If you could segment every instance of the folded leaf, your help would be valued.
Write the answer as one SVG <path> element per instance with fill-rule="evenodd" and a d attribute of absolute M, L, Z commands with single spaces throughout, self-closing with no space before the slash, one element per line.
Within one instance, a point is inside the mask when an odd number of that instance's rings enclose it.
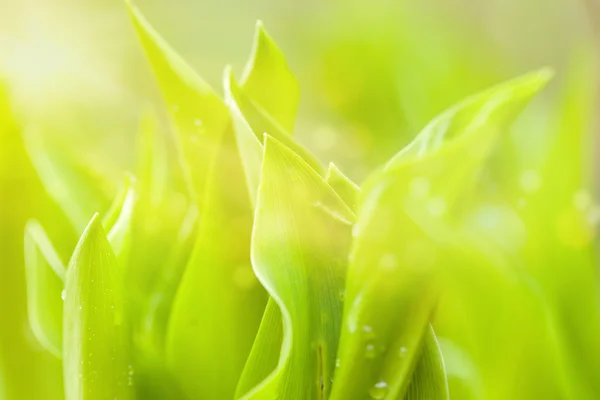
<path fill-rule="evenodd" d="M 376 173 L 367 181 L 360 201 L 347 282 L 347 296 L 339 354 L 340 366 L 337 370 L 331 400 L 361 399 L 370 395 L 382 399 L 396 399 L 406 395 L 438 297 L 440 269 L 444 266 L 444 258 L 450 260 L 459 235 L 453 229 L 452 221 L 458 217 L 456 206 L 458 198 L 468 196 L 468 190 L 499 134 L 549 78 L 548 71 L 542 71 L 500 85 L 459 104 L 432 121 L 414 141 L 390 161 L 382 171 Z M 437 390 L 438 394 L 445 398 L 445 391 Z"/>
<path fill-rule="evenodd" d="M 242 398 L 249 399 L 292 398 L 321 399 L 328 397 L 335 361 L 342 306 L 341 294 L 343 290 L 346 266 L 346 256 L 350 238 L 350 225 L 354 215 L 339 197 L 313 169 L 297 155 L 274 139 L 267 137 L 252 242 L 252 261 L 255 272 L 273 299 L 279 307 L 283 322 L 283 343 L 277 367 L 263 380 L 259 382 Z M 255 377 L 260 378 L 266 371 L 262 367 Z M 252 354 L 260 354 L 260 349 L 255 347 Z M 268 347 L 273 345 L 264 341 L 264 345 Z M 249 382 L 243 381 L 247 388 Z M 253 367 L 247 364 L 246 369 Z"/>
<path fill-rule="evenodd" d="M 58 358 L 62 358 L 62 340 L 63 306 L 62 293 L 64 286 L 65 267 L 40 224 L 32 220 L 27 224 L 25 232 L 25 260 L 27 284 L 27 300 L 29 321 L 34 334 L 40 343 L 49 351 Z"/>
<path fill-rule="evenodd" d="M 134 371 L 131 363 L 128 332 L 125 325 L 122 287 L 120 282 L 117 262 L 103 229 L 99 216 L 95 215 L 84 232 L 75 250 L 67 271 L 65 284 L 63 358 L 66 400 L 123 399 L 133 399 L 133 379 Z"/>

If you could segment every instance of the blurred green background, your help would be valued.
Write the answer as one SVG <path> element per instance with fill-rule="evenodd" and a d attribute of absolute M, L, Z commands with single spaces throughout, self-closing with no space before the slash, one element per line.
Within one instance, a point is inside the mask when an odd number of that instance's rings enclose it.
<path fill-rule="evenodd" d="M 544 149 L 542 136 L 563 85 L 574 76 L 581 78 L 595 104 L 600 6 L 592 0 L 422 0 L 418 1 L 296 0 L 139 0 L 135 2 L 162 34 L 219 93 L 224 64 L 231 63 L 238 77 L 249 53 L 255 21 L 260 18 L 285 53 L 302 89 L 296 137 L 326 161 L 333 160 L 358 182 L 407 143 L 432 117 L 467 95 L 508 78 L 542 66 L 551 66 L 558 72 L 555 81 L 517 126 L 522 133 L 520 151 L 534 157 Z M 58 362 L 40 348 L 29 330 L 26 317 L 22 240 L 24 223 L 32 216 L 40 219 L 66 259 L 79 232 L 51 227 L 69 227 L 66 218 L 79 218 L 78 209 L 60 213 L 54 200 L 68 189 L 43 187 L 29 160 L 22 138 L 31 149 L 44 149 L 50 159 L 59 152 L 62 166 L 76 165 L 87 174 L 79 178 L 89 186 L 86 208 L 105 210 L 121 182 L 123 171 L 134 168 L 135 138 L 140 115 L 150 107 L 163 117 L 161 128 L 169 135 L 158 90 L 121 1 L 0 0 L 0 78 L 4 87 L 0 94 L 0 352 L 0 399 L 5 389 L 8 399 L 46 399 L 61 386 Z M 44 164 L 37 164 L 37 173 L 59 173 Z M 3 386 L 1 378 L 20 384 Z M 597 131 L 590 123 L 585 131 Z"/>

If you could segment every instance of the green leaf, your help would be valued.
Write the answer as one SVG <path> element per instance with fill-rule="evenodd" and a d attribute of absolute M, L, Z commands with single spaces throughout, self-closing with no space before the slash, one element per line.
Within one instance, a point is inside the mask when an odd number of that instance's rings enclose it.
<path fill-rule="evenodd" d="M 185 171 L 198 204 L 202 205 L 208 173 L 216 156 L 222 136 L 230 123 L 227 108 L 206 82 L 193 71 L 186 63 L 165 41 L 151 26 L 136 7 L 127 1 L 130 14 L 140 40 L 144 48 L 169 109 L 169 113 L 179 138 L 179 149 L 183 156 L 182 162 L 186 165 Z"/>
<path fill-rule="evenodd" d="M 252 221 L 251 207 L 244 182 L 244 176 L 234 140 L 233 131 L 229 131 L 225 136 L 207 187 L 207 194 L 195 246 L 177 294 L 172 311 L 167 339 L 167 361 L 184 386 L 184 390 L 190 398 L 231 398 L 256 334 L 266 302 L 266 294 L 252 273 L 249 256 Z"/>
<path fill-rule="evenodd" d="M 263 155 L 263 146 L 261 140 L 254 132 L 245 118 L 233 96 L 231 89 L 236 87 L 231 68 L 227 67 L 224 74 L 223 82 L 225 94 L 225 101 L 229 108 L 231 116 L 237 144 L 243 166 L 250 198 L 253 206 L 255 206 L 260 177 L 260 171 Z"/>
<path fill-rule="evenodd" d="M 431 325 L 425 334 L 423 346 L 404 400 L 417 400 L 450 399 L 444 362 L 438 341 Z"/>
<path fill-rule="evenodd" d="M 457 199 L 468 197 L 468 191 L 497 137 L 549 78 L 548 71 L 541 71 L 503 84 L 473 97 L 448 110 L 429 124 L 414 141 L 390 161 L 383 170 L 373 174 L 364 187 L 360 202 L 347 283 L 347 296 L 339 354 L 340 366 L 337 370 L 331 400 L 361 399 L 370 396 L 382 399 L 396 399 L 406 395 L 438 297 L 441 268 L 451 266 L 454 253 L 460 245 L 460 233 L 453 228 L 453 222 L 458 216 Z M 445 390 L 436 390 L 440 395 L 444 398 Z"/>
<path fill-rule="evenodd" d="M 27 284 L 27 300 L 29 321 L 34 334 L 40 343 L 49 351 L 58 358 L 62 358 L 62 338 L 63 308 L 62 293 L 64 286 L 65 267 L 40 224 L 33 220 L 28 222 L 25 232 L 25 260 Z"/>
<path fill-rule="evenodd" d="M 244 91 L 253 101 L 259 107 L 264 110 L 287 132 L 293 132 L 294 123 L 298 106 L 300 89 L 297 80 L 290 70 L 283 54 L 265 30 L 263 24 L 259 21 L 256 26 L 254 45 L 250 59 L 247 64 L 241 79 L 241 85 Z"/>
<path fill-rule="evenodd" d="M 62 209 L 77 233 L 83 231 L 91 214 L 107 207 L 110 201 L 110 190 L 112 186 L 108 180 L 91 167 L 88 160 L 83 160 L 77 155 L 71 154 L 65 149 L 52 143 L 50 132 L 44 132 L 45 127 L 32 127 L 25 133 L 25 141 L 29 155 L 39 177 L 48 193 Z"/>
<path fill-rule="evenodd" d="M 252 213 L 244 181 L 244 177 L 227 108 L 213 92 L 154 31 L 135 8 L 130 6 L 132 17 L 168 104 L 179 134 L 181 150 L 186 161 L 201 222 L 194 249 L 174 302 L 166 339 L 167 364 L 179 381 L 183 390 L 189 398 L 227 398 L 233 396 L 236 384 L 259 324 L 266 300 L 264 291 L 253 276 L 249 260 L 249 241 L 252 224 Z M 215 299 L 221 299 L 219 307 L 215 307 Z"/>
<path fill-rule="evenodd" d="M 135 177 L 126 172 L 123 185 L 120 192 L 115 199 L 108 213 L 109 217 L 105 219 L 104 224 L 107 228 L 108 232 L 108 239 L 114 251 L 119 259 L 126 250 L 130 239 L 134 209 L 136 200 Z"/>
<path fill-rule="evenodd" d="M 432 120 L 411 143 L 388 162 L 386 168 L 391 169 L 439 151 L 450 143 L 456 145 L 470 141 L 471 149 L 475 155 L 486 154 L 486 149 L 497 137 L 516 117 L 530 101 L 547 83 L 553 75 L 552 71 L 548 69 L 542 69 L 496 86 L 472 96 L 452 107 Z"/>
<path fill-rule="evenodd" d="M 281 127 L 269 116 L 269 110 L 264 110 L 257 106 L 248 93 L 235 80 L 230 68 L 225 70 L 224 84 L 224 88 L 226 103 L 230 109 L 233 118 L 243 117 L 246 122 L 246 126 L 241 131 L 236 133 L 239 136 L 247 136 L 251 131 L 262 144 L 264 133 L 268 134 L 288 147 L 303 158 L 310 166 L 320 173 L 324 173 L 324 169 L 319 160 L 307 149 L 302 145 L 298 143 Z M 255 151 L 255 145 L 249 149 L 241 148 L 240 152 L 251 151 Z M 236 128 L 241 125 L 241 121 L 235 123 Z M 250 141 L 250 139 L 246 138 L 241 143 Z M 256 157 L 252 155 L 244 157 Z"/>
<path fill-rule="evenodd" d="M 299 156 L 274 139 L 267 137 L 252 242 L 252 261 L 255 272 L 279 308 L 283 322 L 283 343 L 277 367 L 263 380 L 266 371 L 259 358 L 250 357 L 257 362 L 255 386 L 242 397 L 248 399 L 295 398 L 320 399 L 327 397 L 333 372 L 341 318 L 342 300 L 340 296 L 343 290 L 346 267 L 346 255 L 349 247 L 351 222 L 355 216 L 341 199 L 311 167 Z M 262 340 L 256 343 L 252 355 L 261 355 L 260 345 L 267 346 L 263 351 L 272 352 L 273 341 Z M 243 381 L 243 387 L 250 387 L 254 366 L 248 363 Z M 277 327 L 277 313 L 268 308 L 265 318 L 271 318 L 273 327 Z M 269 352 L 267 364 L 275 358 Z"/>
<path fill-rule="evenodd" d="M 157 126 L 157 116 L 148 109 L 142 115 L 140 120 L 136 142 L 136 165 L 135 174 L 138 180 L 139 191 L 151 206 L 158 207 L 165 198 L 168 190 L 169 179 L 173 180 L 173 174 L 170 168 L 166 146 L 161 136 Z"/>
<path fill-rule="evenodd" d="M 65 285 L 63 358 L 66 400 L 123 399 L 133 399 L 133 371 L 129 352 L 128 333 L 124 319 L 123 294 L 117 262 L 103 229 L 99 216 L 95 215 L 84 232 L 75 250 L 67 271 Z"/>
<path fill-rule="evenodd" d="M 252 390 L 262 382 L 269 379 L 270 374 L 277 369 L 282 349 L 284 345 L 283 340 L 284 335 L 282 315 L 279 307 L 273 298 L 269 298 L 260 326 L 236 389 L 235 399 L 241 398 Z"/>
<path fill-rule="evenodd" d="M 326 178 L 327 183 L 333 188 L 353 211 L 356 210 L 358 199 L 360 195 L 360 188 L 337 168 L 333 163 L 330 162 Z"/>

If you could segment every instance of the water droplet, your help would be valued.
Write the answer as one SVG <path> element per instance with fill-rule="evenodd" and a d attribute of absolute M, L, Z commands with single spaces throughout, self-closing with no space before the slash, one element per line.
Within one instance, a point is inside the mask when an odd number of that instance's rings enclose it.
<path fill-rule="evenodd" d="M 388 391 L 388 383 L 382 380 L 376 383 L 370 391 L 369 393 L 371 398 L 375 400 L 377 400 L 384 399 Z"/>
<path fill-rule="evenodd" d="M 196 144 L 199 143 L 199 139 L 197 135 L 190 135 L 189 138 L 190 143 Z"/>
<path fill-rule="evenodd" d="M 61 293 L 61 297 L 63 301 L 66 299 L 66 289 L 63 289 Z"/>
<path fill-rule="evenodd" d="M 400 358 L 404 358 L 406 355 L 408 349 L 406 347 L 402 346 L 401 348 L 400 346 L 399 352 L 399 356 Z"/>
<path fill-rule="evenodd" d="M 519 179 L 519 184 L 522 190 L 527 193 L 531 194 L 535 192 L 540 188 L 541 184 L 541 179 L 537 171 L 533 170 L 525 170 L 521 175 Z"/>
<path fill-rule="evenodd" d="M 341 361 L 338 357 L 335 362 L 335 367 L 338 368 L 339 368 L 341 364 Z"/>
<path fill-rule="evenodd" d="M 430 199 L 427 203 L 427 207 L 429 212 L 432 216 L 437 217 L 442 216 L 446 211 L 447 206 L 445 201 L 444 199 L 439 197 L 437 197 Z"/>
<path fill-rule="evenodd" d="M 376 350 L 374 345 L 370 343 L 366 345 L 365 350 L 365 357 L 369 359 L 371 359 L 375 358 L 376 354 Z"/>
<path fill-rule="evenodd" d="M 171 105 L 171 110 L 174 112 L 178 112 L 179 110 L 179 106 L 178 104 L 175 104 Z"/>
<path fill-rule="evenodd" d="M 387 270 L 393 270 L 397 267 L 398 263 L 397 258 L 394 254 L 390 253 L 385 253 L 380 259 L 379 264 L 382 269 Z"/>
<path fill-rule="evenodd" d="M 369 333 L 373 330 L 371 326 L 367 325 L 364 325 L 362 328 L 365 333 Z"/>
<path fill-rule="evenodd" d="M 199 127 L 203 126 L 203 122 L 199 119 L 195 119 L 194 121 L 194 125 L 197 127 Z"/>
<path fill-rule="evenodd" d="M 430 188 L 430 183 L 427 179 L 423 178 L 414 178 L 410 183 L 409 191 L 412 197 L 416 199 L 422 199 L 426 198 L 429 194 Z"/>

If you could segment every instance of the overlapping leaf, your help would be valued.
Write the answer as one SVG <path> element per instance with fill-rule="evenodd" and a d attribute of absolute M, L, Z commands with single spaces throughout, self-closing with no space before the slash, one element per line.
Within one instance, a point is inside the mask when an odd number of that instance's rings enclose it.
<path fill-rule="evenodd" d="M 396 399 L 406 394 L 438 296 L 439 268 L 449 267 L 444 262 L 452 248 L 453 238 L 449 232 L 447 215 L 452 211 L 457 199 L 465 194 L 498 135 L 548 79 L 548 72 L 542 71 L 498 86 L 469 99 L 446 112 L 429 124 L 413 143 L 391 160 L 383 171 L 375 174 L 368 182 L 360 202 L 347 284 L 347 297 L 339 356 L 340 363 L 335 379 L 344 384 L 334 385 L 331 400 L 361 398 L 370 394 L 382 399 Z M 392 310 L 385 304 L 397 304 Z M 447 394 L 442 390 L 439 394 L 443 399 Z"/>
<path fill-rule="evenodd" d="M 339 197 L 313 169 L 297 155 L 275 140 L 267 137 L 253 234 L 252 255 L 255 272 L 280 309 L 283 322 L 283 344 L 278 364 L 265 380 L 258 382 L 243 398 L 251 399 L 288 398 L 318 399 L 327 397 L 331 387 L 340 323 L 346 264 L 346 256 L 350 238 L 350 225 L 354 215 Z"/>
<path fill-rule="evenodd" d="M 246 189 L 244 174 L 236 147 L 234 135 L 226 107 L 212 91 L 166 44 L 135 9 L 131 8 L 133 18 L 166 100 L 171 106 L 171 113 L 176 126 L 200 215 L 200 224 L 193 253 L 180 285 L 171 315 L 167 341 L 167 361 L 189 398 L 227 398 L 232 396 L 238 378 L 252 343 L 266 302 L 266 295 L 252 274 L 249 259 L 249 248 L 252 213 Z"/>

